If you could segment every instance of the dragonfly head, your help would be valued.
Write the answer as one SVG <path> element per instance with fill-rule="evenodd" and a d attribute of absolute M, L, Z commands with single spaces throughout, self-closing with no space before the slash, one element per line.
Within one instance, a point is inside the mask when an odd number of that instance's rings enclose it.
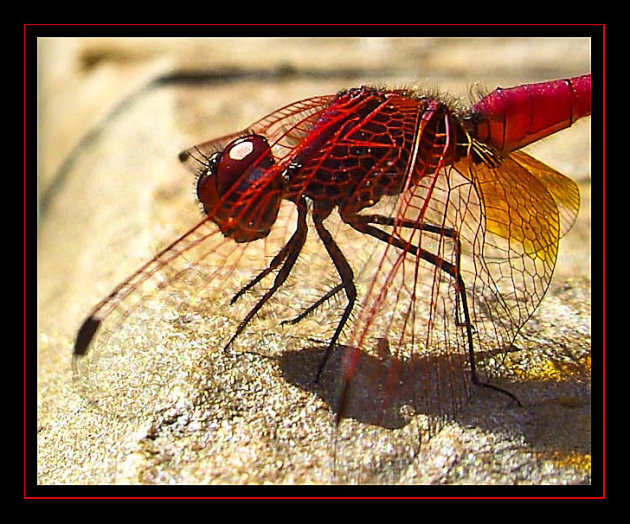
<path fill-rule="evenodd" d="M 275 167 L 275 160 L 267 139 L 261 135 L 245 135 L 232 141 L 221 151 L 214 153 L 209 159 L 197 182 L 197 196 L 203 207 L 204 211 L 219 227 L 224 235 L 233 239 L 237 242 L 249 242 L 267 236 L 276 219 L 282 198 L 284 182 Z"/>

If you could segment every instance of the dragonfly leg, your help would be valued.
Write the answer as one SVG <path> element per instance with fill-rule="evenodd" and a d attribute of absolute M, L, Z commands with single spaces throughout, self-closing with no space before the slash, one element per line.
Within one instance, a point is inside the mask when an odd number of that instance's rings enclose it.
<path fill-rule="evenodd" d="M 453 239 L 455 246 L 455 262 L 454 267 L 455 271 L 450 273 L 453 276 L 460 275 L 459 266 L 460 268 L 461 245 L 458 232 L 454 229 L 441 226 L 437 226 L 432 224 L 420 223 L 414 220 L 395 218 L 389 216 L 379 215 L 362 215 L 358 217 L 364 224 L 374 224 L 409 228 L 432 233 Z M 469 320 L 461 321 L 459 317 L 459 305 L 460 297 L 465 298 L 465 292 L 461 293 L 458 292 L 456 296 L 455 318 L 455 322 L 458 327 L 469 327 L 474 330 L 474 326 Z M 457 285 L 465 286 L 461 277 L 458 282 L 456 278 Z M 389 237 L 388 240 L 378 237 L 382 241 L 389 242 Z M 390 235 L 393 239 L 397 237 Z M 417 246 L 412 247 L 417 250 Z"/>
<path fill-rule="evenodd" d="M 238 326 L 233 335 L 224 348 L 225 351 L 240 334 L 260 309 L 273 295 L 282 285 L 289 275 L 299 255 L 306 240 L 308 228 L 306 220 L 307 210 L 305 201 L 302 199 L 296 202 L 298 213 L 297 224 L 296 229 L 289 240 L 273 259 L 268 267 L 260 273 L 234 296 L 231 302 L 232 305 L 236 300 L 282 263 L 282 266 L 276 275 L 273 285 L 265 293 L 251 309 Z"/>
<path fill-rule="evenodd" d="M 293 242 L 295 235 L 292 236 L 292 237 L 274 257 L 266 268 L 262 271 L 248 283 L 239 290 L 233 297 L 230 302 L 232 306 L 236 301 L 265 277 L 279 266 L 283 262 L 294 247 L 293 246 Z M 297 238 L 295 242 L 298 242 Z M 301 245 L 298 252 L 301 248 Z"/>
<path fill-rule="evenodd" d="M 343 284 L 338 284 L 296 317 L 292 319 L 286 320 L 281 322 L 282 325 L 298 323 L 344 288 Z M 397 223 L 402 227 L 414 228 L 436 233 L 445 236 L 457 239 L 457 235 L 454 230 L 426 224 L 419 224 L 416 222 L 404 220 Z M 383 225 L 393 225 L 394 221 L 391 217 L 376 215 L 370 215 L 368 222 L 377 223 Z M 457 307 L 455 312 L 456 318 L 456 324 L 463 327 L 464 323 L 460 322 L 458 309 Z M 459 241 L 456 242 L 457 249 L 456 256 L 459 261 Z M 253 281 L 245 287 L 253 286 Z M 245 288 L 238 293 L 241 294 Z M 457 299 L 459 302 L 459 295 Z"/>
<path fill-rule="evenodd" d="M 514 394 L 502 388 L 480 380 L 477 374 L 474 354 L 473 331 L 474 327 L 471 321 L 465 284 L 460 272 L 460 262 L 461 246 L 458 233 L 455 229 L 427 224 L 423 224 L 410 220 L 400 219 L 379 215 L 352 215 L 344 218 L 348 224 L 359 231 L 370 235 L 413 255 L 418 256 L 448 274 L 455 280 L 456 298 L 461 304 L 464 321 L 460 322 L 458 315 L 459 305 L 456 309 L 456 323 L 466 329 L 468 351 L 472 382 L 478 386 L 494 390 L 507 396 L 520 406 L 520 402 Z M 396 236 L 377 228 L 372 224 L 391 226 L 407 227 L 429 232 L 452 238 L 455 242 L 456 247 L 455 254 L 456 259 L 454 264 L 445 260 L 441 257 L 407 242 Z"/>
<path fill-rule="evenodd" d="M 343 284 L 338 284 L 296 317 L 292 319 L 286 320 L 281 322 L 282 325 L 298 323 L 344 288 Z M 431 232 L 445 236 L 457 239 L 457 235 L 454 230 L 426 224 L 419 224 L 416 222 L 408 220 L 399 220 L 398 225 L 402 227 L 414 228 Z M 368 223 L 375 223 L 383 225 L 394 225 L 394 220 L 390 217 L 379 215 L 362 216 L 361 219 L 366 218 Z M 456 323 L 459 327 L 465 325 L 459 319 L 459 314 L 456 308 Z M 459 260 L 459 242 L 457 242 L 457 251 L 456 256 Z M 457 300 L 460 300 L 458 295 Z"/>
<path fill-rule="evenodd" d="M 282 322 L 282 324 L 295 324 L 299 322 L 344 288 L 349 300 L 343 315 L 320 363 L 316 379 L 318 381 L 322 371 L 331 353 L 352 310 L 354 298 L 350 304 L 350 296 L 356 297 L 356 291 L 353 281 L 353 273 L 344 256 L 320 221 L 315 221 L 317 229 L 343 281 L 330 290 L 323 296 L 296 317 Z M 398 222 L 399 226 L 420 229 L 455 238 L 456 234 L 453 230 L 449 230 L 445 233 L 445 229 L 428 224 L 424 225 L 416 222 L 403 220 Z M 382 225 L 393 225 L 394 221 L 391 217 L 376 215 L 365 216 L 361 215 L 353 215 L 352 218 L 348 217 L 348 223 L 354 227 L 351 220 L 358 219 L 366 224 L 362 227 L 371 227 L 368 223 L 376 223 Z M 366 232 L 385 242 L 390 242 L 384 235 L 391 236 L 386 233 L 373 227 L 381 234 L 373 234 L 356 226 L 359 231 Z M 349 275 L 345 283 L 343 274 Z M 393 236 L 390 238 L 400 240 Z M 413 246 L 414 253 L 417 248 Z M 320 234 L 320 228 L 324 231 Z M 445 260 L 443 264 L 449 264 Z M 400 245 L 396 246 L 403 249 Z"/>
<path fill-rule="evenodd" d="M 344 288 L 343 284 L 339 284 L 326 293 L 326 294 L 311 305 L 296 317 L 292 319 L 282 321 L 280 325 L 294 324 L 298 323 L 306 317 L 324 303 L 326 302 Z"/>
<path fill-rule="evenodd" d="M 344 311 L 338 323 L 335 331 L 327 346 L 324 356 L 319 365 L 315 381 L 319 382 L 322 371 L 331 354 L 334 347 L 353 309 L 357 294 L 354 282 L 354 274 L 350 265 L 330 233 L 323 224 L 324 217 L 314 213 L 313 218 L 315 228 L 331 259 L 341 279 L 342 283 L 327 294 L 331 296 L 338 291 L 337 287 L 344 288 L 348 302 Z M 326 296 L 318 301 L 317 305 L 331 297 Z"/>

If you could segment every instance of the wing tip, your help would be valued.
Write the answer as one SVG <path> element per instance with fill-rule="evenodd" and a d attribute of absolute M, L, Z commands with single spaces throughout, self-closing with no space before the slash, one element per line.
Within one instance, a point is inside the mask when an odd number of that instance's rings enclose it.
<path fill-rule="evenodd" d="M 79 357 L 86 354 L 96 332 L 100 326 L 101 320 L 90 315 L 83 323 L 77 334 L 74 346 L 73 355 L 75 357 Z"/>

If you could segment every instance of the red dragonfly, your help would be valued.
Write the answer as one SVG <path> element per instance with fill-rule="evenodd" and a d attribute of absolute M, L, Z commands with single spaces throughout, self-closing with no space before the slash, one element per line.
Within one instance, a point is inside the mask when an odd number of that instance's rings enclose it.
<path fill-rule="evenodd" d="M 469 382 L 512 394 L 488 382 L 487 373 L 481 369 L 484 355 L 505 351 L 539 305 L 549 285 L 557 258 L 559 238 L 570 229 L 579 210 L 579 189 L 573 181 L 518 149 L 564 128 L 590 113 L 590 75 L 496 90 L 464 110 L 435 97 L 406 89 L 393 90 L 364 86 L 299 101 L 283 107 L 237 133 L 197 145 L 180 154 L 180 160 L 197 174 L 196 192 L 205 217 L 119 285 L 90 312 L 77 334 L 73 357 L 78 366 L 94 352 L 95 337 L 104 324 L 108 335 L 148 297 L 161 292 L 189 289 L 179 305 L 192 301 L 214 307 L 250 301 L 224 348 L 233 347 L 264 311 L 284 316 L 283 324 L 308 325 L 307 334 L 326 339 L 326 348 L 314 378 L 317 382 L 336 347 L 346 347 L 338 417 L 343 415 L 345 398 L 363 354 L 394 354 L 399 361 L 414 362 L 414 390 L 429 405 L 454 404 Z M 406 381 L 393 365 L 385 377 L 385 391 Z M 308 284 L 320 294 L 306 297 L 300 290 Z M 126 350 L 120 346 L 111 352 L 114 360 Z M 107 346 L 107 335 L 96 345 Z"/>

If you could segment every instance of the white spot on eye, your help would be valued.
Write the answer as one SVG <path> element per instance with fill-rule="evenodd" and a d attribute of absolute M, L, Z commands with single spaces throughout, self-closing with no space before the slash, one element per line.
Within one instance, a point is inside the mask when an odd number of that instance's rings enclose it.
<path fill-rule="evenodd" d="M 251 141 L 244 141 L 234 145 L 229 152 L 229 159 L 238 161 L 242 160 L 250 154 L 253 150 L 253 145 Z"/>

